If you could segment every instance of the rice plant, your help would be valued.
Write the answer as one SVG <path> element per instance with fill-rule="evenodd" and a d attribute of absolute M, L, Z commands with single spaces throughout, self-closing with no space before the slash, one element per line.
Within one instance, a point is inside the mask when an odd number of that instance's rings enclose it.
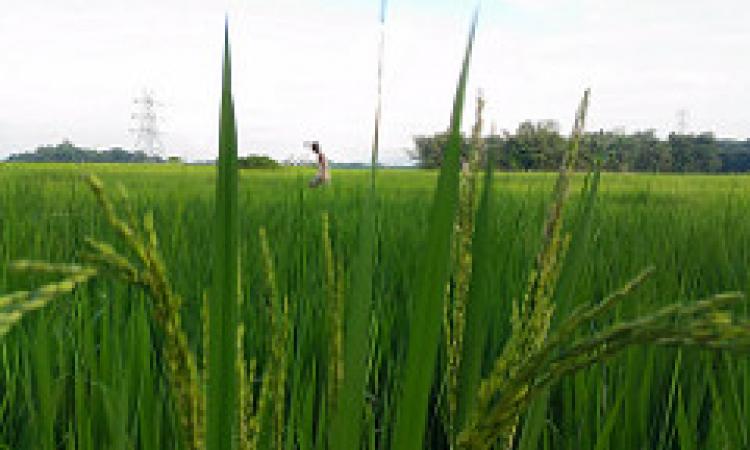
<path fill-rule="evenodd" d="M 82 167 L 14 167 L 0 185 L 2 259 L 15 275 L 2 274 L 0 306 L 0 444 L 10 448 L 340 449 L 491 448 L 608 448 L 611 442 L 628 442 L 634 448 L 742 448 L 750 444 L 744 425 L 750 414 L 750 368 L 741 353 L 750 351 L 750 330 L 743 293 L 749 285 L 750 229 L 743 217 L 750 200 L 742 178 L 620 178 L 594 171 L 583 178 L 573 172 L 591 95 L 586 91 L 576 112 L 571 140 L 558 174 L 493 174 L 491 156 L 480 152 L 483 98 L 478 98 L 472 153 L 462 171 L 459 150 L 462 112 L 477 20 L 475 15 L 458 79 L 444 163 L 439 173 L 376 173 L 379 146 L 380 100 L 376 108 L 371 171 L 340 174 L 333 190 L 309 192 L 296 172 L 238 174 L 237 141 L 232 95 L 228 28 L 225 32 L 218 168 L 175 173 L 162 167 L 132 168 L 98 166 L 87 180 L 94 199 L 73 194 L 54 198 L 44 193 L 61 186 L 77 185 Z M 68 223 L 51 222 L 52 212 L 61 207 L 80 210 Z M 628 395 L 647 407 L 637 417 L 625 405 Z M 688 183 L 702 194 L 673 193 Z M 574 425 L 577 411 L 589 428 Z M 22 254 L 36 258 L 9 262 Z M 622 415 L 627 426 L 614 427 Z M 76 260 L 68 265 L 49 260 Z M 128 188 L 111 189 L 119 181 Z"/>

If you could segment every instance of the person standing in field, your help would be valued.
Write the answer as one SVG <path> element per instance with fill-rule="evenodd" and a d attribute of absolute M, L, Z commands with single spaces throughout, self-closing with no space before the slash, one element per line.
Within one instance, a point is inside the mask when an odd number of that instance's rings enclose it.
<path fill-rule="evenodd" d="M 320 147 L 319 141 L 313 141 L 310 145 L 312 150 L 317 156 L 317 162 L 318 170 L 314 178 L 310 181 L 309 185 L 312 189 L 323 184 L 328 184 L 330 181 L 330 174 L 328 166 L 328 162 Z"/>

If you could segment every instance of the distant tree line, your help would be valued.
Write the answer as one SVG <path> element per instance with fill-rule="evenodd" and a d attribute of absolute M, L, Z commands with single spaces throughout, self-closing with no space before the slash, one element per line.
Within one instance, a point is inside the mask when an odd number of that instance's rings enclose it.
<path fill-rule="evenodd" d="M 280 164 L 276 161 L 269 157 L 264 155 L 249 155 L 244 157 L 240 157 L 238 160 L 238 167 L 241 169 L 271 169 L 280 167 Z"/>
<path fill-rule="evenodd" d="M 141 151 L 130 151 L 117 147 L 102 151 L 83 148 L 78 147 L 69 141 L 66 140 L 59 144 L 51 146 L 40 146 L 34 152 L 14 154 L 8 157 L 8 162 L 52 162 L 75 163 L 160 163 L 165 161 L 160 157 L 156 156 L 150 156 Z"/>
<path fill-rule="evenodd" d="M 596 159 L 601 159 L 603 170 L 621 172 L 750 172 L 750 140 L 728 140 L 716 139 L 712 133 L 688 134 L 671 133 L 666 139 L 659 138 L 652 129 L 629 134 L 612 131 L 601 131 L 584 134 L 580 148 L 579 169 L 588 169 Z M 483 137 L 484 148 L 499 169 L 523 171 L 530 170 L 554 170 L 558 168 L 564 151 L 568 144 L 568 138 L 562 135 L 557 124 L 553 121 L 526 122 L 520 124 L 514 133 L 505 133 Z M 410 155 L 422 168 L 435 168 L 440 166 L 447 139 L 447 133 L 415 137 L 415 149 Z M 469 148 L 469 139 L 465 136 L 462 142 L 462 154 L 466 154 Z"/>
<path fill-rule="evenodd" d="M 10 162 L 41 162 L 70 163 L 183 163 L 180 157 L 172 156 L 165 159 L 158 156 L 150 156 L 141 151 L 130 151 L 117 147 L 102 151 L 94 150 L 79 147 L 66 140 L 59 144 L 50 146 L 41 146 L 32 152 L 13 154 L 6 159 Z M 239 168 L 275 168 L 280 166 L 278 162 L 267 156 L 259 155 L 249 155 L 238 159 Z M 215 161 L 207 161 L 206 164 L 215 164 Z"/>

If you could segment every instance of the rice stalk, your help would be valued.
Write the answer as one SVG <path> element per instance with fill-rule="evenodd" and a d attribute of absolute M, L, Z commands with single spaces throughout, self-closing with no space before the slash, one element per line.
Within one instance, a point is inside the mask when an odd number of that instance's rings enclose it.
<path fill-rule="evenodd" d="M 477 174 L 479 167 L 479 162 L 482 151 L 482 114 L 484 106 L 484 99 L 481 92 L 477 95 L 475 123 L 472 129 L 472 135 L 470 151 L 459 178 L 459 198 L 458 213 L 455 234 L 454 263 L 454 281 L 455 285 L 450 319 L 446 326 L 446 332 L 448 336 L 447 349 L 447 389 L 448 405 L 447 422 L 448 434 L 453 442 L 455 435 L 455 417 L 457 413 L 458 392 L 458 376 L 464 339 L 466 303 L 468 302 L 472 267 L 472 240 L 474 232 L 474 222 L 476 207 Z"/>
<path fill-rule="evenodd" d="M 485 342 L 490 325 L 486 315 L 492 310 L 490 282 L 495 277 L 490 246 L 492 237 L 490 225 L 493 214 L 493 166 L 492 155 L 486 154 L 485 162 L 484 188 L 479 202 L 471 244 L 471 275 L 466 308 L 465 333 L 461 350 L 457 391 L 457 409 L 454 424 L 454 432 L 463 428 L 467 417 L 475 408 L 476 393 L 481 379 L 481 365 L 486 346 Z"/>
<path fill-rule="evenodd" d="M 566 347 L 582 324 L 599 318 L 612 309 L 614 305 L 645 280 L 654 271 L 650 268 L 642 272 L 622 288 L 589 309 L 580 306 L 563 322 L 555 335 L 541 340 L 522 358 L 516 358 L 513 368 L 497 364 L 492 376 L 483 382 L 479 396 L 481 400 L 479 412 L 475 416 L 479 422 L 469 426 L 459 437 L 459 448 L 473 449 L 488 448 L 498 441 L 509 447 L 520 414 L 525 411 L 533 397 L 563 376 L 607 359 L 628 346 L 646 343 L 665 345 L 692 345 L 713 348 L 745 350 L 750 336 L 750 326 L 746 323 L 733 324 L 731 316 L 722 310 L 743 297 L 738 293 L 721 294 L 688 306 L 679 304 L 666 307 L 653 314 L 630 322 L 614 325 L 592 337 Z M 514 324 L 523 319 L 514 308 Z"/>
<path fill-rule="evenodd" d="M 204 436 L 204 401 L 202 391 L 199 387 L 197 366 L 195 360 L 195 356 L 190 349 L 181 322 L 180 312 L 182 307 L 182 300 L 172 289 L 164 262 L 159 251 L 157 238 L 151 213 L 147 213 L 143 218 L 144 238 L 137 232 L 135 226 L 119 218 L 112 203 L 105 192 L 103 183 L 97 178 L 92 176 L 88 180 L 98 202 L 108 222 L 118 233 L 139 260 L 140 269 L 120 254 L 110 245 L 90 239 L 86 241 L 91 249 L 84 256 L 92 262 L 101 265 L 104 273 L 111 272 L 128 282 L 142 284 L 149 292 L 153 300 L 153 309 L 154 319 L 164 333 L 164 340 L 162 350 L 166 363 L 169 382 L 172 389 L 181 423 L 189 448 L 197 450 L 203 448 Z"/>
<path fill-rule="evenodd" d="M 284 448 L 285 428 L 286 383 L 288 371 L 288 349 L 291 332 L 291 323 L 287 295 L 281 301 L 276 282 L 276 275 L 265 229 L 261 228 L 259 233 L 267 285 L 271 294 L 270 312 L 271 332 L 268 341 L 268 346 L 271 354 L 262 378 L 262 384 L 255 419 L 258 425 L 251 448 L 273 448 L 280 450 Z"/>
<path fill-rule="evenodd" d="M 241 450 L 252 450 L 251 444 L 249 426 L 252 411 L 248 410 L 247 406 L 249 405 L 251 395 L 252 387 L 248 382 L 247 367 L 244 356 L 244 338 L 245 330 L 243 324 L 239 324 L 237 335 L 237 359 L 236 364 L 238 391 L 237 403 L 238 417 L 238 448 Z"/>
<path fill-rule="evenodd" d="M 27 313 L 41 309 L 55 298 L 73 292 L 79 285 L 84 284 L 97 275 L 97 270 L 93 268 L 74 265 L 64 265 L 33 261 L 20 261 L 14 265 L 17 270 L 23 270 L 47 273 L 63 274 L 67 276 L 63 280 L 47 284 L 31 291 L 20 291 L 0 296 L 0 339 Z"/>
<path fill-rule="evenodd" d="M 280 450 L 284 450 L 284 445 L 286 432 L 285 425 L 286 403 L 286 383 L 288 371 L 288 349 L 291 325 L 289 317 L 289 303 L 288 298 L 285 294 L 279 316 L 276 320 L 278 328 L 276 332 L 275 347 L 277 354 L 273 356 L 277 361 L 277 368 L 273 375 L 276 381 L 276 387 L 274 400 L 275 404 L 275 449 Z"/>
<path fill-rule="evenodd" d="M 326 277 L 326 289 L 328 300 L 326 311 L 328 330 L 328 369 L 327 392 L 328 405 L 331 410 L 336 409 L 338 395 L 344 375 L 343 358 L 343 329 L 343 275 L 341 267 L 336 264 L 333 253 L 330 235 L 329 217 L 327 213 L 322 213 L 322 230 Z"/>
<path fill-rule="evenodd" d="M 522 412 L 532 398 L 548 386 L 564 376 L 608 359 L 630 346 L 645 344 L 672 346 L 691 346 L 704 348 L 747 352 L 750 348 L 750 322 L 734 322 L 731 315 L 725 309 L 745 298 L 741 293 L 727 293 L 714 296 L 691 305 L 672 305 L 665 307 L 650 315 L 631 321 L 613 325 L 589 338 L 582 339 L 563 349 L 560 355 L 546 361 L 545 371 L 536 370 L 528 365 L 538 367 L 540 355 L 534 355 L 519 371 L 517 377 L 511 378 L 506 384 L 507 388 L 499 392 L 498 396 L 504 399 L 484 415 L 480 424 L 472 432 L 461 436 L 461 448 L 472 449 L 488 448 L 495 439 L 512 426 L 513 416 Z M 517 389 L 522 384 L 528 385 L 528 389 Z"/>
<path fill-rule="evenodd" d="M 345 287 L 345 273 L 342 261 L 338 261 L 337 268 L 335 298 L 335 308 L 332 312 L 334 313 L 332 324 L 334 329 L 333 348 L 331 365 L 334 367 L 334 380 L 335 386 L 333 398 L 337 405 L 345 374 L 344 369 L 343 341 L 344 337 L 343 322 Z"/>
<path fill-rule="evenodd" d="M 347 299 L 346 305 L 342 304 L 343 330 L 342 356 L 341 379 L 337 406 L 332 412 L 332 417 L 328 433 L 328 445 L 331 450 L 348 450 L 361 447 L 363 421 L 369 409 L 365 401 L 368 376 L 372 369 L 373 352 L 370 347 L 371 333 L 373 290 L 373 274 L 376 262 L 377 219 L 375 198 L 376 192 L 376 183 L 380 138 L 380 127 L 382 108 L 382 83 L 384 63 L 386 0 L 381 0 L 380 17 L 380 39 L 378 51 L 378 81 L 377 104 L 375 112 L 370 171 L 371 182 L 369 191 L 363 196 L 361 208 L 361 217 L 353 263 L 351 282 L 341 297 Z M 340 273 L 341 289 L 344 290 L 343 277 Z"/>
<path fill-rule="evenodd" d="M 117 233 L 139 262 L 134 264 L 111 245 L 90 238 L 86 240 L 89 249 L 83 256 L 90 264 L 62 282 L 44 286 L 38 292 L 9 294 L 7 304 L 27 300 L 31 301 L 15 307 L 19 311 L 26 311 L 45 306 L 53 297 L 72 291 L 75 286 L 87 282 L 97 275 L 108 275 L 145 287 L 153 299 L 153 318 L 163 334 L 161 353 L 165 361 L 167 376 L 187 447 L 193 450 L 203 449 L 203 394 L 199 387 L 198 372 L 194 355 L 190 349 L 181 322 L 180 312 L 182 303 L 181 298 L 173 291 L 160 253 L 152 215 L 148 212 L 143 219 L 144 237 L 137 230 L 136 225 L 119 218 L 111 201 L 105 192 L 103 183 L 92 175 L 87 180 L 108 223 Z M 52 273 L 71 273 L 80 266 L 24 261 L 20 261 L 14 265 L 19 270 Z M 9 316 L 16 320 L 21 317 L 16 313 Z M 0 307 L 5 306 L 0 299 Z"/>
<path fill-rule="evenodd" d="M 554 330 L 561 317 L 566 317 L 571 314 L 571 304 L 581 279 L 580 275 L 591 240 L 593 213 L 601 178 L 601 168 L 598 160 L 592 171 L 586 175 L 581 193 L 579 205 L 571 221 L 570 241 L 569 250 L 561 263 L 562 267 L 553 294 L 554 313 L 550 330 Z M 547 391 L 535 399 L 530 408 L 530 413 L 534 416 L 525 420 L 519 444 L 520 450 L 528 450 L 537 448 L 545 422 L 549 401 L 549 392 Z M 564 399 L 564 407 L 570 407 L 575 386 L 566 384 L 562 387 Z M 567 411 L 566 416 L 574 417 L 575 412 Z"/>
<path fill-rule="evenodd" d="M 381 0 L 380 10 L 379 37 L 377 64 L 377 102 L 375 114 L 373 139 L 371 155 L 371 191 L 375 190 L 376 173 L 379 156 L 380 126 L 382 111 L 382 82 L 384 70 L 385 31 L 386 0 Z"/>
<path fill-rule="evenodd" d="M 569 150 L 564 154 L 559 175 L 553 193 L 553 202 L 549 209 L 543 232 L 541 249 L 535 261 L 535 266 L 530 275 L 526 292 L 520 305 L 513 302 L 511 320 L 511 334 L 490 375 L 480 386 L 474 420 L 479 420 L 491 403 L 505 380 L 512 378 L 523 360 L 540 349 L 546 339 L 554 309 L 552 302 L 556 283 L 568 246 L 569 236 L 562 234 L 563 210 L 567 198 L 569 186 L 569 174 L 575 166 L 579 143 L 583 132 L 590 91 L 586 90 L 577 111 Z M 504 430 L 504 435 L 499 438 L 507 449 L 511 446 L 518 420 L 517 415 Z"/>
<path fill-rule="evenodd" d="M 622 288 L 586 311 L 579 311 L 564 321 L 556 335 L 548 339 L 543 346 L 522 361 L 518 369 L 480 395 L 487 395 L 488 390 L 492 392 L 492 404 L 478 416 L 479 420 L 459 435 L 459 449 L 481 449 L 490 448 L 496 440 L 505 443 L 508 434 L 515 428 L 518 415 L 524 412 L 533 398 L 549 386 L 564 376 L 608 359 L 629 346 L 644 344 L 695 346 L 714 349 L 750 350 L 750 323 L 744 321 L 735 324 L 727 309 L 745 297 L 738 293 L 719 294 L 691 305 L 676 304 L 665 307 L 652 314 L 634 320 L 613 325 L 589 337 L 571 341 L 570 337 L 582 324 L 600 318 L 633 289 L 642 283 L 651 271 L 647 269 Z"/>
<path fill-rule="evenodd" d="M 246 433 L 246 448 L 251 450 L 255 450 L 256 437 L 260 434 L 260 426 L 258 414 L 256 413 L 255 392 L 255 384 L 257 380 L 257 362 L 255 358 L 252 358 L 249 363 L 248 373 L 246 377 L 248 384 L 244 403 L 242 407 L 244 410 Z"/>
<path fill-rule="evenodd" d="M 231 86 L 231 65 L 228 24 L 225 29 L 223 71 L 219 137 L 219 154 L 216 184 L 216 212 L 213 278 L 213 295 L 209 304 L 210 335 L 209 342 L 206 430 L 206 446 L 212 450 L 232 450 L 235 436 L 237 419 L 236 340 L 238 317 L 238 269 L 239 261 L 238 246 L 239 236 L 237 142 L 237 135 Z"/>
<path fill-rule="evenodd" d="M 429 396 L 440 337 L 440 315 L 443 311 L 444 299 L 443 290 L 449 277 L 450 249 L 458 200 L 460 128 L 469 64 L 474 39 L 477 17 L 476 13 L 471 27 L 452 112 L 449 141 L 446 149 L 430 214 L 423 259 L 410 316 L 411 323 L 399 401 L 396 407 L 396 417 L 393 432 L 393 448 L 397 450 L 414 450 L 422 447 Z"/>

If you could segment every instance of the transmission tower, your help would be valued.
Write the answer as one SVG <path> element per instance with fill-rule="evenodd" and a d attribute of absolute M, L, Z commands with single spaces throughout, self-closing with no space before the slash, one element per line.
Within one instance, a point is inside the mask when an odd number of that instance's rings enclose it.
<path fill-rule="evenodd" d="M 131 117 L 135 123 L 135 127 L 129 130 L 135 135 L 135 145 L 136 149 L 142 151 L 150 156 L 163 156 L 162 151 L 161 134 L 158 124 L 157 108 L 162 105 L 154 100 L 153 92 L 145 88 L 140 95 L 133 100 L 136 110 Z"/>

